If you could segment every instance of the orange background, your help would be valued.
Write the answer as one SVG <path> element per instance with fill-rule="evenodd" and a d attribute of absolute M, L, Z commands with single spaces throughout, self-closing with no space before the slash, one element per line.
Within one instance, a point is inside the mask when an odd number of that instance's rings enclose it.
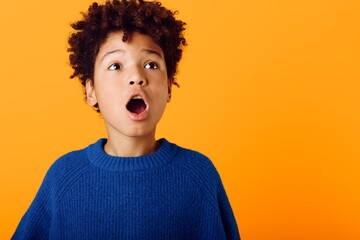
<path fill-rule="evenodd" d="M 356 0 L 237 0 L 223 1 L 165 0 L 163 5 L 180 11 L 179 17 L 188 23 L 186 35 L 189 45 L 185 50 L 178 77 L 181 88 L 173 90 L 173 98 L 158 128 L 158 137 L 164 137 L 183 146 L 201 151 L 211 158 L 219 171 L 232 204 L 243 239 L 256 240 L 264 239 L 285 240 L 310 239 L 345 240 L 360 239 L 360 72 L 360 2 Z M 106 134 L 101 118 L 84 103 L 80 85 L 76 80 L 69 80 L 71 70 L 67 63 L 66 41 L 70 30 L 69 23 L 79 18 L 91 1 L 66 0 L 53 2 L 42 0 L 34 1 L 2 1 L 0 12 L 0 72 L 1 134 L 0 189 L 0 239 L 9 239 L 35 195 L 49 166 L 60 156 L 66 152 L 84 147 Z"/>

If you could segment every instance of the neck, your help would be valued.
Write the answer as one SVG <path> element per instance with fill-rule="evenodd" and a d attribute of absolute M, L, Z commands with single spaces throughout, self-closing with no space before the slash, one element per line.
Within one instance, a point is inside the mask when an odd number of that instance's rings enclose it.
<path fill-rule="evenodd" d="M 157 143 L 153 134 L 148 136 L 135 137 L 119 136 L 111 136 L 109 133 L 107 142 L 104 147 L 105 152 L 111 156 L 130 157 L 134 157 L 146 155 L 150 154 L 156 151 L 159 147 Z"/>

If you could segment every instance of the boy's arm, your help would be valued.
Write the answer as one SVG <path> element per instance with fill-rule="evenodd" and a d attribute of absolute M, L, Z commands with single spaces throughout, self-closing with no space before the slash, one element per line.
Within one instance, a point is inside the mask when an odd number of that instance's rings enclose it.
<path fill-rule="evenodd" d="M 21 220 L 12 238 L 13 240 L 24 239 L 49 239 L 49 231 L 51 222 L 52 214 L 52 204 L 53 194 L 52 173 L 51 168 L 46 175 L 42 184 L 39 190 L 29 208 Z"/>
<path fill-rule="evenodd" d="M 226 238 L 229 240 L 240 240 L 240 236 L 237 224 L 229 201 L 227 196 L 223 185 L 220 179 L 218 191 L 218 203 L 220 215 L 224 229 L 226 234 Z"/>
<path fill-rule="evenodd" d="M 200 236 L 202 236 L 196 239 L 213 239 L 240 240 L 240 236 L 236 221 L 229 201 L 220 176 L 211 160 L 207 157 L 196 152 L 192 152 L 183 155 L 187 157 L 186 158 L 178 162 L 185 173 L 190 176 L 191 179 L 198 184 L 204 195 L 203 210 L 204 215 L 200 222 L 202 228 Z M 178 156 L 182 156 L 180 153 Z"/>
<path fill-rule="evenodd" d="M 204 185 L 208 185 L 208 188 L 211 189 L 208 193 L 210 197 L 209 196 L 209 200 L 214 210 L 215 214 L 217 221 L 217 226 L 223 230 L 219 230 L 219 232 L 223 232 L 226 240 L 240 240 L 240 236 L 238 228 L 234 214 L 223 184 L 219 173 L 210 159 L 207 158 L 205 162 L 206 167 L 204 167 L 204 172 L 208 173 L 207 181 L 206 179 Z M 222 240 L 223 238 L 217 238 Z"/>

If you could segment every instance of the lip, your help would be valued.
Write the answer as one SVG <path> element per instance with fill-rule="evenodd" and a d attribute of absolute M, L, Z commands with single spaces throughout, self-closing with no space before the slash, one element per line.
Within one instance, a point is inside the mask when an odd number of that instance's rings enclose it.
<path fill-rule="evenodd" d="M 135 92 L 131 94 L 126 104 L 128 104 L 131 99 L 137 96 L 140 96 L 144 101 L 146 105 L 146 109 L 142 112 L 138 114 L 130 112 L 126 107 L 126 105 L 125 104 L 125 108 L 127 112 L 130 119 L 136 121 L 141 121 L 147 119 L 149 115 L 149 105 L 145 96 L 143 92 Z"/>

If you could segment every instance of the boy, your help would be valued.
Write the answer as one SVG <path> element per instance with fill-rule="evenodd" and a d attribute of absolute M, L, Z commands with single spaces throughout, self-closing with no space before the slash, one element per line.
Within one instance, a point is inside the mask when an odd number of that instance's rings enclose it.
<path fill-rule="evenodd" d="M 177 65 L 181 58 L 183 48 L 186 44 L 183 34 L 185 23 L 174 18 L 175 13 L 162 7 L 160 3 L 131 0 L 113 0 L 101 5 L 93 3 L 80 21 L 73 23 L 72 27 L 76 30 L 69 38 L 70 62 L 74 70 L 72 77 L 78 77 L 84 87 L 87 103 L 95 108 L 103 117 L 108 135 L 107 139 L 102 139 L 82 150 L 71 152 L 58 159 L 50 168 L 33 202 L 21 221 L 12 239 L 190 239 L 240 239 L 235 219 L 219 176 L 216 170 L 209 159 L 199 153 L 179 147 L 165 139 L 155 140 L 155 129 L 171 97 L 172 84 L 177 85 L 174 78 Z"/>

